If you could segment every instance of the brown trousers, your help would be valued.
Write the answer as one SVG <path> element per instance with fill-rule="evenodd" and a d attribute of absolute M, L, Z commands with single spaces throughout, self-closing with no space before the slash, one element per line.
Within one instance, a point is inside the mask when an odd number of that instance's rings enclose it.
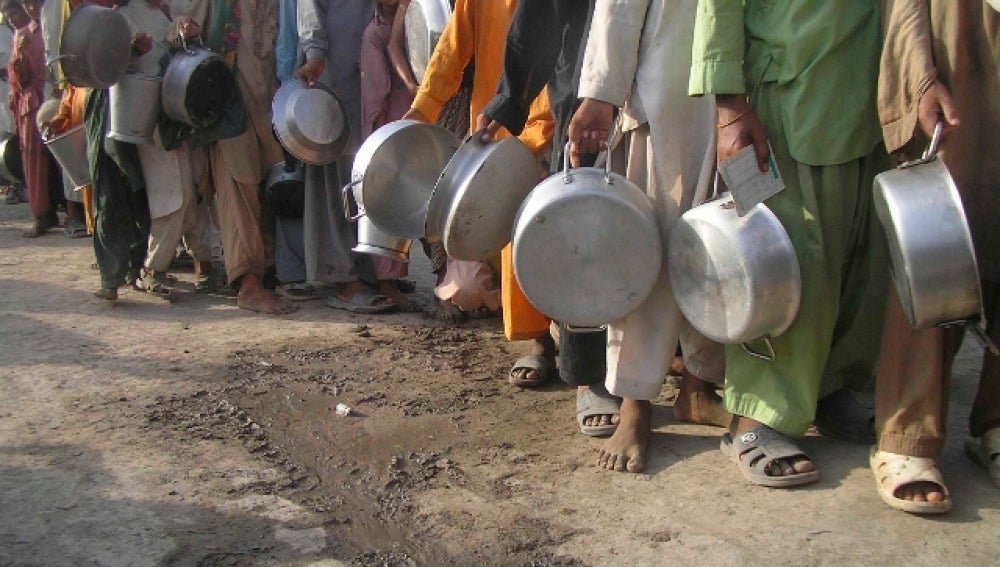
<path fill-rule="evenodd" d="M 964 327 L 916 329 L 908 325 L 895 289 L 891 289 L 887 305 L 881 353 L 876 382 L 876 424 L 879 435 L 879 449 L 888 452 L 934 459 L 939 457 L 945 440 L 950 376 L 954 359 L 962 342 Z M 978 389 L 969 419 L 970 433 L 977 438 L 989 429 L 1000 426 L 1000 358 L 985 351 Z M 994 343 L 1000 343 L 1000 282 L 983 281 L 984 309 L 988 323 L 987 331 Z"/>

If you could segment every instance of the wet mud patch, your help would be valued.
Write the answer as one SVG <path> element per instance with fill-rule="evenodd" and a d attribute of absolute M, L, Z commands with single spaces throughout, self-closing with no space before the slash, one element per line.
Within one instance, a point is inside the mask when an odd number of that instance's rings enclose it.
<path fill-rule="evenodd" d="M 439 564 L 544 565 L 583 565 L 559 555 L 555 550 L 576 531 L 550 522 L 510 498 L 527 495 L 549 471 L 538 453 L 528 453 L 511 440 L 533 441 L 552 437 L 541 430 L 553 405 L 565 403 L 569 392 L 560 386 L 526 394 L 506 384 L 507 364 L 516 357 L 498 332 L 491 329 L 355 325 L 346 333 L 233 352 L 228 358 L 225 379 L 192 394 L 159 397 L 145 408 L 146 426 L 194 439 L 238 439 L 246 450 L 281 470 L 280 477 L 246 483 L 235 490 L 282 496 L 325 518 L 324 526 L 339 556 L 350 557 L 354 565 L 435 565 Z M 471 510 L 462 503 L 471 499 L 477 503 Z"/>

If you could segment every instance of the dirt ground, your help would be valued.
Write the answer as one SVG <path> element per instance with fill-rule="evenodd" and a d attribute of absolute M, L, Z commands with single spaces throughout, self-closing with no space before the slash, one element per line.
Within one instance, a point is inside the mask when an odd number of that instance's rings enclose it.
<path fill-rule="evenodd" d="M 823 474 L 821 483 L 783 492 L 750 486 L 718 449 L 719 429 L 676 423 L 669 408 L 676 393 L 668 383 L 656 405 L 650 469 L 643 475 L 609 473 L 593 467 L 601 443 L 576 431 L 572 389 L 554 384 L 535 392 L 514 389 L 504 379 L 508 365 L 526 345 L 505 343 L 494 319 L 448 328 L 421 314 L 354 317 L 312 301 L 290 316 L 275 318 L 240 311 L 232 298 L 194 295 L 191 274 L 180 273 L 181 298 L 172 304 L 127 290 L 116 307 L 91 297 L 97 283 L 89 240 L 69 240 L 59 231 L 33 241 L 20 237 L 29 224 L 27 204 L 0 207 L 0 565 L 396 566 L 425 565 L 575 566 L 592 565 L 839 565 L 844 564 L 989 565 L 1000 553 L 1000 494 L 961 452 L 978 354 L 968 343 L 956 370 L 950 438 L 941 466 L 954 492 L 955 510 L 943 518 L 919 518 L 891 510 L 878 499 L 867 463 L 868 449 L 813 436 L 803 442 Z M 415 250 L 413 269 L 420 302 L 430 304 L 428 267 Z M 338 402 L 354 408 L 350 417 L 335 413 Z"/>

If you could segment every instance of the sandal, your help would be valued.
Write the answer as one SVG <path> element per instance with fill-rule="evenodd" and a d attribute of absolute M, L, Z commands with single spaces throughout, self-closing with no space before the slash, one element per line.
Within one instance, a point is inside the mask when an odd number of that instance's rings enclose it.
<path fill-rule="evenodd" d="M 889 506 L 909 513 L 920 514 L 936 514 L 951 510 L 952 504 L 947 487 L 934 459 L 916 457 L 877 450 L 877 447 L 872 447 L 869 460 L 870 466 L 874 476 L 879 497 Z M 918 482 L 927 482 L 939 486 L 946 498 L 940 502 L 913 501 L 896 497 L 898 490 L 903 487 Z"/>
<path fill-rule="evenodd" d="M 396 309 L 397 305 L 386 296 L 376 293 L 366 287 L 357 292 L 349 299 L 341 297 L 335 293 L 328 296 L 325 302 L 330 307 L 338 309 L 343 309 L 356 314 L 381 314 Z"/>
<path fill-rule="evenodd" d="M 808 457 L 789 437 L 764 425 L 755 428 L 741 434 L 735 439 L 728 433 L 723 434 L 720 444 L 720 450 L 737 464 L 744 477 L 751 483 L 772 488 L 782 488 L 807 484 L 819 480 L 819 472 L 815 470 L 806 472 L 777 476 L 768 474 L 771 465 L 777 460 L 795 457 Z"/>
<path fill-rule="evenodd" d="M 134 280 L 132 286 L 135 290 L 144 292 L 162 299 L 170 300 L 172 297 L 172 291 L 160 281 L 157 273 L 146 271 L 144 268 L 142 275 Z"/>
<path fill-rule="evenodd" d="M 612 435 L 617 428 L 617 424 L 593 425 L 585 425 L 585 420 L 596 416 L 620 414 L 621 399 L 610 394 L 602 383 L 592 385 L 586 389 L 579 392 L 576 399 L 576 414 L 577 422 L 581 432 L 585 435 L 593 437 L 602 437 Z"/>
<path fill-rule="evenodd" d="M 312 285 L 302 282 L 282 284 L 277 286 L 275 291 L 277 295 L 291 301 L 302 301 L 319 299 L 320 295 Z"/>
<path fill-rule="evenodd" d="M 509 384 L 519 387 L 535 387 L 540 385 L 547 381 L 553 365 L 550 361 L 541 355 L 531 354 L 519 358 L 514 364 L 510 371 L 508 379 Z M 532 379 L 524 378 L 531 370 L 535 371 L 537 378 Z"/>
<path fill-rule="evenodd" d="M 993 428 L 986 431 L 980 439 L 971 438 L 967 439 L 964 446 L 967 456 L 977 464 L 986 469 L 993 484 L 1000 488 L 1000 428 Z"/>
<path fill-rule="evenodd" d="M 89 236 L 86 225 L 75 220 L 74 221 L 67 223 L 64 229 L 65 235 L 69 238 L 83 238 Z"/>

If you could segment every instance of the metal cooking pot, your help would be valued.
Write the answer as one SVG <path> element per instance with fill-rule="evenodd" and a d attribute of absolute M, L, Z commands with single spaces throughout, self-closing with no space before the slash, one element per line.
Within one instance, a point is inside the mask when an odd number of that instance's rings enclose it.
<path fill-rule="evenodd" d="M 352 184 L 361 185 L 358 191 L 358 202 L 375 225 L 388 234 L 401 238 L 415 239 L 424 237 L 428 203 L 440 174 L 459 145 L 459 140 L 449 131 L 439 126 L 412 120 L 400 120 L 384 125 L 374 132 L 362 143 L 355 157 L 352 170 Z"/>
<path fill-rule="evenodd" d="M 531 191 L 517 213 L 513 230 L 512 247 L 514 273 L 525 295 L 536 308 L 553 319 L 572 326 L 594 327 L 622 318 L 636 308 L 650 293 L 659 275 L 662 261 L 662 246 L 658 222 L 649 199 L 634 183 L 610 170 L 610 163 L 604 169 L 587 167 L 569 170 L 567 145 L 563 172 L 550 176 Z"/>
<path fill-rule="evenodd" d="M 768 337 L 778 336 L 792 324 L 798 311 L 801 297 L 800 267 L 790 238 L 779 220 L 765 204 L 759 204 L 740 217 L 729 193 L 686 211 L 670 231 L 667 260 L 668 274 L 677 303 L 690 324 L 709 339 L 722 343 L 740 343 L 749 354 L 771 360 L 774 356 Z M 770 352 L 767 357 L 751 350 L 744 343 L 763 337 Z"/>
<path fill-rule="evenodd" d="M 448 0 L 412 0 L 406 10 L 404 20 L 407 56 L 412 70 L 417 81 L 421 83 L 429 61 L 439 39 L 451 15 L 452 11 Z"/>
<path fill-rule="evenodd" d="M 66 174 L 73 186 L 77 189 L 91 184 L 92 180 L 87 154 L 87 139 L 84 125 L 79 125 L 49 139 L 44 142 L 53 156 Z"/>
<path fill-rule="evenodd" d="M 152 137 L 160 114 L 161 78 L 153 76 L 137 75 L 127 75 L 109 89 L 110 123 L 108 138 L 132 144 L 154 144 Z"/>
<path fill-rule="evenodd" d="M 75 8 L 63 27 L 59 49 L 59 56 L 50 61 L 49 65 L 61 64 L 62 70 L 68 81 L 76 86 L 98 89 L 107 88 L 116 83 L 125 75 L 131 54 L 132 32 L 126 19 L 118 11 L 91 4 L 84 4 Z"/>
<path fill-rule="evenodd" d="M 161 98 L 164 113 L 173 120 L 197 127 L 204 127 L 212 124 L 218 120 L 233 97 L 237 96 L 237 85 L 232 72 L 222 57 L 203 46 L 191 47 L 181 38 L 183 51 L 176 53 L 170 61 L 163 76 Z"/>
<path fill-rule="evenodd" d="M 891 259 L 892 277 L 908 322 L 917 329 L 966 322 L 982 340 L 986 334 L 977 323 L 983 320 L 980 280 L 971 236 L 957 188 L 945 165 L 936 155 L 941 133 L 941 124 L 937 124 L 929 147 L 920 159 L 902 164 L 899 168 L 879 174 L 874 181 L 874 201 L 876 213 L 885 231 Z"/>
<path fill-rule="evenodd" d="M 442 241 L 449 256 L 462 260 L 484 260 L 498 254 L 510 241 L 514 218 L 520 205 L 538 182 L 538 166 L 530 150 L 518 138 L 510 137 L 488 143 L 481 142 L 480 132 L 468 138 L 457 150 L 441 173 L 428 204 L 425 226 L 426 238 L 433 242 Z"/>
<path fill-rule="evenodd" d="M 355 252 L 382 256 L 405 263 L 409 262 L 408 252 L 412 241 L 408 239 L 395 237 L 387 234 L 372 223 L 357 199 L 361 192 L 361 183 L 351 183 L 342 188 L 342 194 L 344 213 L 347 220 L 358 224 L 357 244 L 351 250 Z M 355 216 L 351 214 L 352 207 L 351 205 L 352 197 L 358 212 Z"/>
<path fill-rule="evenodd" d="M 21 152 L 19 138 L 16 134 L 6 134 L 0 141 L 0 176 L 12 184 L 20 185 L 24 183 L 24 177 Z"/>
<path fill-rule="evenodd" d="M 310 87 L 303 80 L 294 79 L 287 82 L 278 89 L 272 101 L 272 122 L 276 136 L 287 151 L 297 158 L 311 165 L 325 165 L 333 162 L 341 155 L 349 142 L 350 130 L 345 107 L 332 88 L 318 82 Z"/>
<path fill-rule="evenodd" d="M 304 189 L 305 169 L 301 162 L 286 159 L 286 161 L 279 162 L 270 168 L 261 191 L 261 203 L 277 216 L 299 218 L 304 214 Z"/>

